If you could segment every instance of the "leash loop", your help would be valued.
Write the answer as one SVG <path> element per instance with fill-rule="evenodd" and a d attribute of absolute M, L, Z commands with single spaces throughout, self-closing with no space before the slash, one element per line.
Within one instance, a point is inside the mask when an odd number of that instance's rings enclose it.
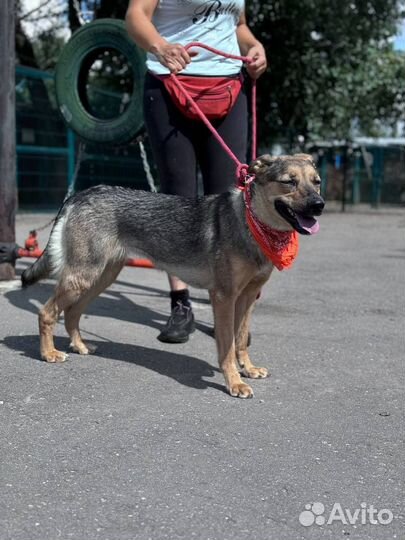
<path fill-rule="evenodd" d="M 244 191 L 247 185 L 252 182 L 254 177 L 252 177 L 254 176 L 249 174 L 249 168 L 247 164 L 238 163 L 240 164 L 237 167 L 236 173 L 237 181 L 237 189 Z"/>

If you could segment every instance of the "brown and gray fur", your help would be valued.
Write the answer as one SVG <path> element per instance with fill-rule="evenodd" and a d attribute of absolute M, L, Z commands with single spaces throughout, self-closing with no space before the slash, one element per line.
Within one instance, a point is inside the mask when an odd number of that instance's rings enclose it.
<path fill-rule="evenodd" d="M 87 355 L 92 349 L 82 341 L 79 329 L 79 320 L 87 305 L 116 279 L 127 257 L 135 254 L 149 258 L 156 266 L 196 287 L 208 289 L 213 309 L 219 364 L 231 395 L 245 398 L 253 396 L 252 388 L 241 379 L 241 375 L 250 378 L 265 378 L 268 373 L 266 368 L 254 366 L 249 356 L 247 346 L 250 318 L 256 297 L 270 276 L 274 266 L 265 257 L 248 230 L 242 193 L 237 190 L 193 200 L 170 195 L 149 193 L 120 187 L 98 186 L 76 194 L 66 201 L 59 213 L 43 256 L 21 275 L 24 287 L 49 276 L 57 278 L 56 291 L 39 312 L 40 352 L 42 358 L 48 362 L 63 362 L 68 355 L 55 349 L 53 338 L 53 331 L 59 315 L 64 310 L 65 326 L 70 337 L 72 351 Z M 263 222 L 278 230 L 291 230 L 295 228 L 274 208 L 277 200 L 294 212 L 306 215 L 320 215 L 324 204 L 319 194 L 319 177 L 310 157 L 304 154 L 274 158 L 267 155 L 260 157 L 251 164 L 250 171 L 256 175 L 251 203 L 257 215 Z"/>

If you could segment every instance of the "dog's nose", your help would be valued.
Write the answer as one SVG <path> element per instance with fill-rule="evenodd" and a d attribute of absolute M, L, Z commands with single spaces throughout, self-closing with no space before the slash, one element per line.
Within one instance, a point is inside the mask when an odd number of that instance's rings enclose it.
<path fill-rule="evenodd" d="M 312 199 L 309 204 L 308 207 L 309 210 L 312 215 L 321 215 L 325 205 L 324 201 L 321 197 L 317 197 Z"/>

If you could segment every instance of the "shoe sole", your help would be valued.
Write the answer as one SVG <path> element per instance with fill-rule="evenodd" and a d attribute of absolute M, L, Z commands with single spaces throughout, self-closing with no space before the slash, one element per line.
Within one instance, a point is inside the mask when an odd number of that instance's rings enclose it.
<path fill-rule="evenodd" d="M 192 328 L 189 334 L 183 338 L 179 338 L 161 337 L 160 334 L 157 338 L 160 342 L 174 344 L 178 343 L 179 344 L 187 342 L 189 339 L 190 334 L 192 334 L 195 330 L 195 328 Z"/>

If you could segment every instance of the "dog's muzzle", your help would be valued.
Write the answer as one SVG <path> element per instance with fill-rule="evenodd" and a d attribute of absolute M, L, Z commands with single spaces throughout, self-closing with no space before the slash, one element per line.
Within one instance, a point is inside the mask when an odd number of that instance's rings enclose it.
<path fill-rule="evenodd" d="M 285 219 L 295 230 L 301 234 L 306 235 L 316 234 L 319 230 L 319 224 L 315 216 L 320 216 L 324 208 L 325 204 L 324 200 L 317 193 L 308 198 L 305 205 L 299 209 L 293 209 L 284 199 L 277 199 L 274 204 L 277 211 L 283 219 Z"/>

